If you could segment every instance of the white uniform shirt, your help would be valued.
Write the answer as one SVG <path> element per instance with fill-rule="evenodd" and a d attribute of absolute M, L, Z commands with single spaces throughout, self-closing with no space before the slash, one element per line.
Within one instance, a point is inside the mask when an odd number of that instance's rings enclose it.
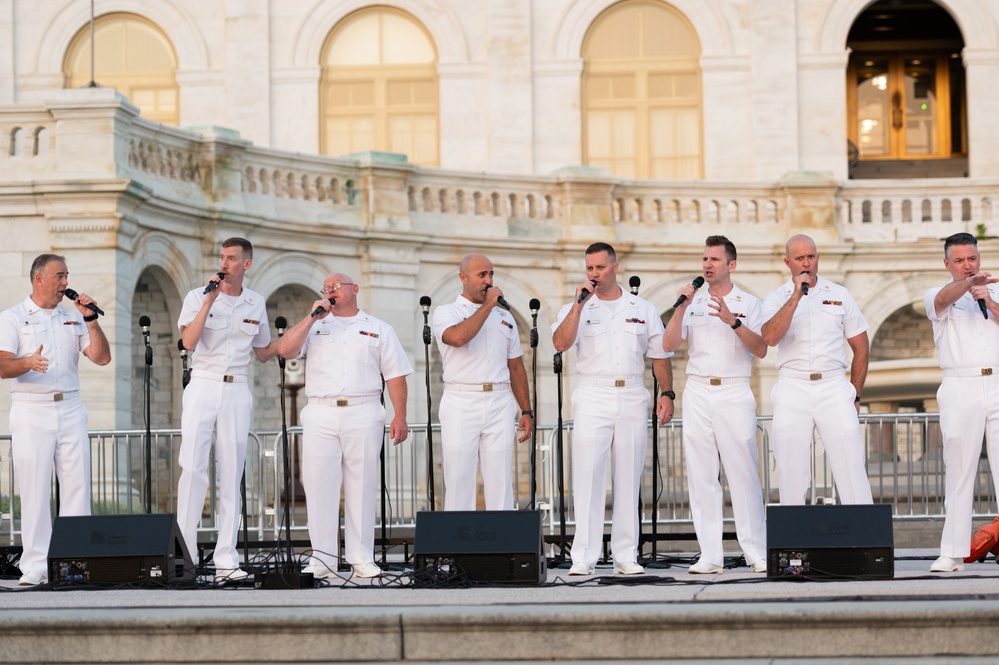
<path fill-rule="evenodd" d="M 432 318 L 432 326 L 442 358 L 444 383 L 467 384 L 510 383 L 508 360 L 519 357 L 523 355 L 516 323 L 512 314 L 495 306 L 477 335 L 462 347 L 455 347 L 444 343 L 442 337 L 446 329 L 460 323 L 474 314 L 480 306 L 459 295 L 454 303 L 443 305 L 436 308 Z"/>
<path fill-rule="evenodd" d="M 715 310 L 707 304 L 712 302 L 709 293 L 696 294 L 693 301 L 685 311 L 680 330 L 682 338 L 688 341 L 689 357 L 686 370 L 688 375 L 730 378 L 751 376 L 753 355 L 742 342 L 735 331 L 718 317 L 711 315 Z M 724 298 L 727 308 L 752 332 L 759 333 L 762 325 L 761 300 L 743 291 L 734 284 L 732 289 Z"/>
<path fill-rule="evenodd" d="M 244 287 L 239 297 L 220 294 L 212 306 L 200 339 L 192 354 L 191 369 L 237 376 L 247 376 L 251 348 L 264 348 L 271 342 L 271 337 L 264 299 L 261 295 Z M 201 286 L 187 293 L 178 323 L 181 330 L 193 321 L 206 297 Z"/>
<path fill-rule="evenodd" d="M 779 343 L 776 364 L 778 370 L 785 369 L 808 372 L 821 372 L 846 369 L 847 365 L 844 341 L 868 330 L 868 325 L 856 303 L 845 287 L 835 284 L 819 276 L 815 288 L 810 288 L 807 296 L 803 296 L 797 306 L 787 333 Z M 789 280 L 782 286 L 768 294 L 764 300 L 762 316 L 764 321 L 769 321 L 791 297 L 795 285 Z"/>
<path fill-rule="evenodd" d="M 382 377 L 387 380 L 412 374 L 413 369 L 395 332 L 388 324 L 359 310 L 357 315 L 350 317 L 337 317 L 330 313 L 313 323 L 298 357 L 307 357 L 305 392 L 308 398 L 339 397 L 357 397 L 379 395 L 382 389 Z"/>
<path fill-rule="evenodd" d="M 942 287 L 929 289 L 924 296 L 924 304 L 933 329 L 934 341 L 938 349 L 940 366 L 944 369 L 976 369 L 988 367 L 999 367 L 999 326 L 990 312 L 988 320 L 983 317 L 978 304 L 969 291 L 937 316 L 933 302 Z M 999 289 L 994 285 L 988 286 L 992 299 L 999 300 Z"/>
<path fill-rule="evenodd" d="M 646 355 L 650 358 L 668 358 L 674 355 L 662 349 L 664 326 L 657 312 L 652 304 L 636 296 L 622 291 L 622 297 L 612 301 L 603 301 L 593 295 L 583 306 L 574 344 L 577 356 L 576 371 L 581 376 L 608 378 L 644 377 Z M 569 312 L 574 303 L 567 303 L 560 311 L 552 330 L 556 331 Z"/>
<path fill-rule="evenodd" d="M 32 355 L 42 346 L 41 355 L 49 359 L 48 371 L 44 373 L 31 371 L 12 379 L 11 393 L 48 393 L 76 391 L 80 387 L 78 371 L 79 354 L 90 345 L 90 337 L 87 325 L 78 311 L 58 305 L 52 311 L 39 307 L 29 296 L 23 302 L 0 313 L 0 351 L 12 352 L 16 358 Z"/>

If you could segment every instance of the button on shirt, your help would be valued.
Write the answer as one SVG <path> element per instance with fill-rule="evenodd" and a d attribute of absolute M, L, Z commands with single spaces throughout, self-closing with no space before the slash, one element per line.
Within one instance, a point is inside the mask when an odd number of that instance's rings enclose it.
<path fill-rule="evenodd" d="M 231 296 L 221 293 L 213 303 L 202 334 L 192 356 L 190 369 L 237 376 L 247 376 L 250 349 L 266 347 L 271 340 L 264 299 L 261 295 L 244 287 L 240 296 Z M 207 296 L 203 292 L 203 287 L 199 287 L 187 293 L 177 327 L 182 330 L 194 320 Z"/>
<path fill-rule="evenodd" d="M 787 333 L 779 343 L 776 364 L 778 370 L 785 369 L 800 371 L 829 371 L 846 369 L 847 365 L 844 341 L 868 330 L 868 325 L 855 301 L 846 289 L 819 276 L 815 287 L 799 300 Z M 764 300 L 762 316 L 764 321 L 769 321 L 791 297 L 795 286 L 789 279 L 784 285 L 768 294 Z"/>
<path fill-rule="evenodd" d="M 938 315 L 935 311 L 933 300 L 943 287 L 929 289 L 923 297 L 927 314 L 932 324 L 934 340 L 938 350 L 940 366 L 944 369 L 972 369 L 988 367 L 999 367 L 999 326 L 990 312 L 988 320 L 983 317 L 978 304 L 970 292 L 964 294 L 954 303 Z M 992 298 L 999 301 L 999 294 L 992 284 L 988 286 Z"/>
<path fill-rule="evenodd" d="M 712 302 L 709 293 L 697 295 L 685 311 L 681 327 L 681 337 L 688 341 L 689 357 L 686 370 L 688 375 L 728 378 L 750 377 L 752 369 L 752 354 L 741 341 L 735 331 L 718 317 L 710 315 L 716 311 L 708 304 Z M 752 332 L 759 333 L 762 324 L 761 301 L 733 285 L 732 290 L 723 298 L 729 310 Z"/>
<path fill-rule="evenodd" d="M 442 337 L 447 329 L 460 323 L 474 314 L 480 306 L 459 295 L 454 303 L 443 305 L 435 309 L 432 319 L 432 326 L 443 361 L 443 379 L 445 383 L 465 384 L 510 383 L 508 360 L 519 357 L 523 355 L 516 323 L 511 313 L 497 307 L 493 308 L 478 334 L 461 348 L 444 344 Z"/>
<path fill-rule="evenodd" d="M 79 354 L 90 345 L 90 336 L 87 326 L 79 312 L 59 305 L 51 310 L 40 308 L 29 296 L 21 303 L 0 313 L 0 351 L 11 352 L 17 359 L 35 353 L 42 346 L 41 355 L 49 359 L 48 371 L 44 373 L 29 371 L 11 380 L 11 393 L 36 393 L 40 394 L 80 390 L 78 370 Z"/>
<path fill-rule="evenodd" d="M 339 317 L 328 314 L 313 324 L 298 357 L 307 357 L 305 393 L 310 398 L 337 397 L 357 397 L 379 395 L 382 389 L 382 376 L 387 380 L 412 374 L 413 369 L 395 332 L 388 324 L 359 310 L 357 315 L 350 317 Z"/>
<path fill-rule="evenodd" d="M 577 373 L 584 376 L 607 378 L 621 378 L 645 375 L 644 357 L 655 358 L 670 358 L 673 354 L 662 349 L 664 326 L 657 312 L 652 304 L 632 294 L 623 294 L 619 299 L 604 302 L 593 295 L 583 306 L 574 344 L 577 356 Z M 571 309 L 574 303 L 567 303 L 560 311 L 552 330 L 556 331 Z"/>

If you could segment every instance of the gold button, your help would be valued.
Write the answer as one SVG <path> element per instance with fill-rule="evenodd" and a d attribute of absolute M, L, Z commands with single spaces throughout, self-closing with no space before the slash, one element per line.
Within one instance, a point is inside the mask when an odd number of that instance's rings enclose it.
<path fill-rule="evenodd" d="M 722 384 L 722 380 L 720 378 L 714 377 L 710 377 L 710 385 L 714 386 L 718 386 Z"/>
<path fill-rule="evenodd" d="M 823 379 L 822 378 L 822 373 L 818 372 L 815 372 L 810 374 L 809 378 L 811 381 L 815 381 Z"/>
<path fill-rule="evenodd" d="M 493 384 L 489 383 L 482 385 L 483 392 L 491 392 L 493 389 Z"/>

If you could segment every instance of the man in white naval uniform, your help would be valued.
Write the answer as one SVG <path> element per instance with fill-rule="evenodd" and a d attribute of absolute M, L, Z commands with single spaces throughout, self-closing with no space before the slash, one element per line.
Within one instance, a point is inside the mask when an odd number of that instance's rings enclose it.
<path fill-rule="evenodd" d="M 932 325 L 943 377 L 937 396 L 939 407 L 945 469 L 945 520 L 941 538 L 940 556 L 931 566 L 931 572 L 958 572 L 964 569 L 963 559 L 970 554 L 973 494 L 984 436 L 993 480 L 999 477 L 999 334 L 999 290 L 994 286 L 999 280 L 987 272 L 980 272 L 980 256 L 975 237 L 967 233 L 958 233 L 946 238 L 944 248 L 944 264 L 953 278 L 948 284 L 928 290 L 924 297 L 925 308 Z"/>
<path fill-rule="evenodd" d="M 777 360 L 778 378 L 772 392 L 774 407 L 772 440 L 777 469 L 781 505 L 803 505 L 811 479 L 811 445 L 814 429 L 819 431 L 841 504 L 871 504 L 872 494 L 866 471 L 866 460 L 859 420 L 860 397 L 866 378 L 869 360 L 868 324 L 847 289 L 818 276 L 819 256 L 814 241 L 806 235 L 795 235 L 787 241 L 785 261 L 792 278 L 764 298 L 762 336 L 769 346 L 778 346 Z M 844 337 L 853 351 L 849 382 L 844 372 L 847 366 Z"/>
<path fill-rule="evenodd" d="M 97 365 L 107 365 L 111 359 L 109 344 L 97 321 L 98 315 L 87 308 L 95 302 L 86 294 L 78 293 L 73 310 L 60 304 L 68 285 L 68 269 L 64 257 L 52 254 L 42 254 L 34 260 L 29 274 L 33 292 L 24 301 L 0 314 L 0 378 L 11 379 L 11 406 L 9 424 L 11 433 L 13 466 L 20 489 L 21 506 L 22 552 L 19 562 L 21 586 L 33 586 L 47 582 L 47 557 L 52 528 L 50 504 L 53 467 L 59 482 L 60 516 L 90 515 L 91 510 L 90 475 L 90 446 L 87 428 L 88 413 L 80 399 L 78 365 L 80 352 Z"/>
<path fill-rule="evenodd" d="M 617 283 L 618 265 L 614 248 L 607 243 L 593 243 L 585 252 L 586 282 L 577 287 L 575 299 L 562 308 L 553 327 L 553 345 L 560 352 L 576 348 L 576 387 L 571 398 L 574 422 L 572 439 L 573 491 L 575 530 L 571 551 L 572 564 L 569 575 L 591 575 L 601 554 L 606 503 L 606 463 L 610 456 L 613 474 L 613 496 L 611 544 L 615 573 L 628 575 L 644 573 L 637 561 L 640 522 L 637 509 L 648 438 L 647 424 L 650 396 L 644 384 L 645 355 L 652 359 L 655 374 L 663 390 L 657 401 L 656 412 L 660 424 L 672 419 L 674 394 L 668 353 L 662 348 L 663 324 L 652 303 L 625 292 Z"/>
<path fill-rule="evenodd" d="M 216 582 L 237 582 L 246 578 L 248 574 L 239 568 L 239 555 L 236 547 L 240 514 L 240 482 L 243 472 L 253 399 L 246 381 L 251 349 L 261 363 L 277 354 L 277 340 L 272 343 L 264 297 L 243 286 L 245 274 L 252 264 L 252 245 L 244 238 L 229 238 L 221 244 L 219 274 L 213 275 L 207 287 L 198 287 L 186 295 L 178 323 L 184 347 L 193 353 L 191 363 L 191 381 L 184 391 L 181 428 L 182 434 L 179 462 L 182 470 L 178 485 L 177 525 L 193 558 L 198 555 L 197 528 L 200 522 L 209 483 L 208 467 L 214 431 L 219 485 L 218 535 L 213 557 L 216 570 Z"/>
<path fill-rule="evenodd" d="M 498 306 L 503 294 L 493 283 L 494 270 L 491 261 L 482 254 L 469 254 L 461 259 L 458 273 L 464 289 L 455 302 L 437 307 L 433 315 L 432 328 L 442 357 L 444 390 L 439 409 L 445 491 L 444 510 L 476 510 L 476 464 L 482 476 L 485 510 L 510 510 L 514 508 L 512 485 L 512 458 L 519 405 L 519 443 L 528 439 L 534 425 L 526 371 L 516 322 L 511 314 Z"/>
<path fill-rule="evenodd" d="M 701 552 L 700 560 L 688 569 L 690 573 L 721 573 L 724 563 L 722 536 L 723 514 L 723 490 L 719 477 L 719 458 L 728 481 L 737 536 L 747 563 L 753 572 L 766 572 L 765 513 L 758 467 L 758 450 L 756 438 L 756 401 L 750 386 L 753 356 L 764 358 L 768 347 L 759 333 L 761 323 L 761 302 L 732 283 L 731 276 L 737 265 L 737 249 L 725 236 L 708 236 L 702 260 L 702 273 L 708 288 L 708 293 L 697 295 L 691 283 L 678 290 L 678 296 L 684 299 L 665 328 L 664 349 L 673 353 L 685 339 L 688 345 L 687 379 L 682 396 L 683 420 L 683 444 L 692 517 Z"/>
<path fill-rule="evenodd" d="M 407 388 L 406 377 L 414 371 L 394 330 L 388 324 L 361 311 L 357 305 L 358 286 L 348 275 L 336 273 L 325 278 L 321 300 L 314 302 L 303 319 L 285 333 L 279 344 L 279 353 L 286 358 L 306 357 L 305 391 L 308 401 L 300 416 L 303 425 L 302 454 L 302 481 L 306 493 L 308 522 L 313 558 L 306 571 L 321 579 L 333 577 L 337 568 L 341 484 L 344 490 L 345 533 L 345 555 L 355 577 L 378 577 L 382 572 L 374 562 L 374 540 L 379 461 L 383 443 L 386 411 L 381 401 L 383 377 L 394 410 L 389 436 L 395 446 L 408 437 L 406 416 Z"/>

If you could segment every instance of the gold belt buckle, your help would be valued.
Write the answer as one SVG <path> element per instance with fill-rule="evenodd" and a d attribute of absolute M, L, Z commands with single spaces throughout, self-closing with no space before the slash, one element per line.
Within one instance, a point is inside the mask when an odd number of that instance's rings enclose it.
<path fill-rule="evenodd" d="M 809 375 L 809 380 L 814 381 L 821 380 L 822 378 L 822 373 L 820 372 L 814 372 Z"/>
<path fill-rule="evenodd" d="M 348 400 L 346 399 L 337 399 L 336 402 L 336 406 L 341 407 L 349 406 L 348 405 Z"/>
<path fill-rule="evenodd" d="M 982 376 L 989 376 L 993 374 L 993 369 L 990 367 L 986 368 L 983 368 L 981 371 Z"/>
<path fill-rule="evenodd" d="M 64 397 L 64 393 L 58 392 L 53 394 L 53 401 L 57 402 L 62 401 L 63 401 Z"/>
<path fill-rule="evenodd" d="M 487 383 L 482 385 L 482 388 L 483 392 L 489 392 L 493 391 L 493 384 L 489 383 Z"/>
<path fill-rule="evenodd" d="M 231 375 L 224 375 L 223 378 L 223 382 L 226 383 L 233 383 L 234 379 L 235 378 Z"/>
<path fill-rule="evenodd" d="M 710 385 L 714 386 L 718 386 L 722 384 L 722 382 L 721 378 L 715 377 L 710 377 L 709 381 Z"/>
<path fill-rule="evenodd" d="M 626 380 L 622 379 L 616 379 L 614 383 L 615 387 L 619 388 L 621 387 L 625 387 Z"/>

